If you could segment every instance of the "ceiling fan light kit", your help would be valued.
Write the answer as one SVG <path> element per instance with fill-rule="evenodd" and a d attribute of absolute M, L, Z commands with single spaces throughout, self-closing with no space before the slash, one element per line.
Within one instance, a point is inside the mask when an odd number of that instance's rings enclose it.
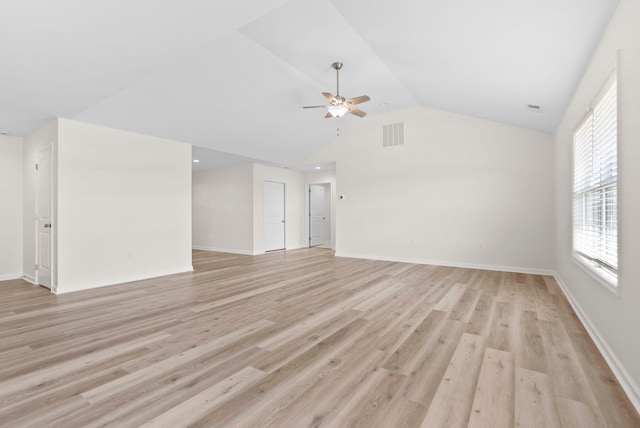
<path fill-rule="evenodd" d="M 349 110 L 348 106 L 342 105 L 330 105 L 326 107 L 328 111 L 331 115 L 333 117 L 341 117 L 345 115 Z"/>
<path fill-rule="evenodd" d="M 341 62 L 335 62 L 331 65 L 336 71 L 336 96 L 328 92 L 323 92 L 322 95 L 329 101 L 329 105 L 323 106 L 306 106 L 302 108 L 324 108 L 328 111 L 324 118 L 329 118 L 333 117 L 338 118 L 342 117 L 347 113 L 355 115 L 359 117 L 364 117 L 367 113 L 353 106 L 370 100 L 370 96 L 364 95 L 348 99 L 339 95 L 339 72 L 343 65 Z"/>

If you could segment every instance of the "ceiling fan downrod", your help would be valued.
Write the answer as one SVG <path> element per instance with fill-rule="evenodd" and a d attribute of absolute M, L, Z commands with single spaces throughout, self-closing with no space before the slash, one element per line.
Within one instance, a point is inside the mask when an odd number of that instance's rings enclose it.
<path fill-rule="evenodd" d="M 336 71 L 336 78 L 337 84 L 336 97 L 339 101 L 340 100 L 339 89 L 339 71 L 342 67 L 344 65 L 340 62 L 334 62 L 332 65 L 332 66 Z"/>

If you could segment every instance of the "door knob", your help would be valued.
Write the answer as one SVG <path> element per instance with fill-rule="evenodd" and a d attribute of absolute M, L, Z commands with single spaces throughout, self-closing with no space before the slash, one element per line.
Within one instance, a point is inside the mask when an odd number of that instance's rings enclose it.
<path fill-rule="evenodd" d="M 51 226 L 51 224 L 45 224 L 44 227 L 46 228 L 50 228 Z"/>

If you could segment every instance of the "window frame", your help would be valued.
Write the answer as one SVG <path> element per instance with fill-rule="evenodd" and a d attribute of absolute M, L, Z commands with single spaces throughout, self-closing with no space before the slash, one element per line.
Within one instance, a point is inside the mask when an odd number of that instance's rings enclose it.
<path fill-rule="evenodd" d="M 578 121 L 571 135 L 571 158 L 572 162 L 571 175 L 571 258 L 579 267 L 593 278 L 607 290 L 620 298 L 620 290 L 618 280 L 620 269 L 619 257 L 620 239 L 620 176 L 619 172 L 620 150 L 619 120 L 620 116 L 620 84 L 617 65 L 608 74 L 596 96 L 592 100 L 586 114 Z M 617 269 L 613 270 L 603 261 L 596 261 L 588 256 L 576 250 L 575 239 L 575 198 L 576 194 L 575 187 L 576 162 L 575 139 L 577 133 L 593 113 L 594 109 L 604 98 L 612 84 L 616 84 L 616 167 L 617 171 L 615 184 L 616 188 L 616 229 L 617 233 L 616 244 Z M 596 190 L 602 191 L 611 186 L 611 184 L 607 184 Z M 606 217 L 606 206 L 603 213 Z"/>

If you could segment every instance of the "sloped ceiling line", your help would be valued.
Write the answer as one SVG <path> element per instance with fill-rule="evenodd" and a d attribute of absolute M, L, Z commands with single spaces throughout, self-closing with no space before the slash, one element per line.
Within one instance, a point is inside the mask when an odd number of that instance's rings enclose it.
<path fill-rule="evenodd" d="M 0 129 L 22 136 L 57 115 L 190 143 L 197 146 L 282 165 L 295 165 L 335 137 L 335 122 L 300 107 L 322 103 L 320 91 L 335 90 L 334 60 L 346 64 L 341 73 L 341 91 L 346 96 L 370 95 L 372 101 L 366 104 L 367 116 L 422 105 L 550 133 L 554 131 L 619 0 L 598 0 L 585 7 L 584 0 L 517 2 L 509 0 L 404 0 L 397 2 L 358 0 L 220 0 L 216 1 L 142 0 L 133 3 L 123 0 L 80 2 L 72 0 L 25 0 L 3 4 L 3 25 L 0 29 L 0 58 L 10 66 L 0 67 Z M 339 125 L 344 131 L 368 118 L 347 117 Z M 524 106 L 528 103 L 543 104 L 544 113 L 529 113 Z"/>

